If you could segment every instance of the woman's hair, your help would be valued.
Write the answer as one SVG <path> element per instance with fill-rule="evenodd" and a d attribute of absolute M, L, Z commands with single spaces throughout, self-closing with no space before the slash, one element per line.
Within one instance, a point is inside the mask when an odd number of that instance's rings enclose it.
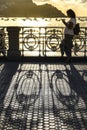
<path fill-rule="evenodd" d="M 69 17 L 74 18 L 76 17 L 75 13 L 72 9 L 68 9 L 70 10 L 67 10 L 67 13 Z"/>

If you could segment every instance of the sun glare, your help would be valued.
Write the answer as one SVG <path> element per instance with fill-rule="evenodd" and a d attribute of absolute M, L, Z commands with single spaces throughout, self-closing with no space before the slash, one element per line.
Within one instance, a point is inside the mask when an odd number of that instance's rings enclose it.
<path fill-rule="evenodd" d="M 34 27 L 42 26 L 46 26 L 47 24 L 48 23 L 44 20 L 40 18 L 37 18 L 29 20 L 28 19 L 24 21 L 23 20 L 19 20 L 19 25 L 22 26 L 36 26 Z"/>

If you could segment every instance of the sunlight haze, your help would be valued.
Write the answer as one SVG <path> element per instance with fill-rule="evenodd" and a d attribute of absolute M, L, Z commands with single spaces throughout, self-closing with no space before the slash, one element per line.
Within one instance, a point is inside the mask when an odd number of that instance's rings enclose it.
<path fill-rule="evenodd" d="M 37 4 L 38 5 L 39 5 L 43 4 L 48 3 L 54 6 L 60 10 L 65 14 L 66 14 L 66 10 L 70 8 L 74 10 L 75 11 L 77 16 L 87 16 L 87 0 L 33 0 L 33 2 Z"/>

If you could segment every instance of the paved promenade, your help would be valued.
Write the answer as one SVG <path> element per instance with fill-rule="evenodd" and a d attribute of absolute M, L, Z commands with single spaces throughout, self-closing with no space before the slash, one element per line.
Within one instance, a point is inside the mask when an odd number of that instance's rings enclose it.
<path fill-rule="evenodd" d="M 70 64 L 64 63 L 42 63 L 18 62 L 0 62 L 0 130 L 87 130 L 87 64 L 85 63 L 68 63 Z"/>

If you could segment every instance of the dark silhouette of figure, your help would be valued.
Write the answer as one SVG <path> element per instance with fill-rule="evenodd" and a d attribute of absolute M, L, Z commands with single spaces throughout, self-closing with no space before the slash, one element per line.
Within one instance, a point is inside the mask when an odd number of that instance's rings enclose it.
<path fill-rule="evenodd" d="M 70 18 L 69 21 L 66 22 L 64 19 L 62 21 L 65 26 L 64 33 L 64 38 L 61 43 L 60 46 L 61 55 L 63 56 L 64 55 L 64 51 L 67 57 L 67 61 L 70 61 L 71 59 L 71 50 L 73 46 L 73 44 L 72 40 L 74 35 L 74 31 L 73 30 L 76 24 L 76 16 L 73 10 L 72 9 L 68 9 L 70 10 L 66 10 L 68 11 L 66 12 L 68 17 Z"/>

